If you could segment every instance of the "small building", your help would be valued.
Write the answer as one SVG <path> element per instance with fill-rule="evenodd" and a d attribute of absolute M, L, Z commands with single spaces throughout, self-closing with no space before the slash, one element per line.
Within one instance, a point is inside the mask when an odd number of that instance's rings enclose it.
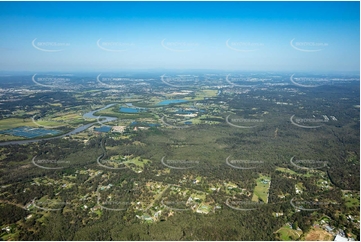
<path fill-rule="evenodd" d="M 125 131 L 126 127 L 127 126 L 113 126 L 111 130 L 111 132 L 119 133 L 123 133 Z"/>
<path fill-rule="evenodd" d="M 325 229 L 329 232 L 331 232 L 333 229 L 331 226 L 327 225 L 326 224 Z"/>

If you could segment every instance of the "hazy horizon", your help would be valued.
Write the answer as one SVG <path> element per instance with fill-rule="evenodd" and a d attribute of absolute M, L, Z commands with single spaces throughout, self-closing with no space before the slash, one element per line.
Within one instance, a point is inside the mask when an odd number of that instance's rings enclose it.
<path fill-rule="evenodd" d="M 0 29 L 2 33 L 0 40 L 0 71 L 57 72 L 86 72 L 159 70 L 265 71 L 298 72 L 360 72 L 360 25 L 359 2 L 0 2 Z"/>

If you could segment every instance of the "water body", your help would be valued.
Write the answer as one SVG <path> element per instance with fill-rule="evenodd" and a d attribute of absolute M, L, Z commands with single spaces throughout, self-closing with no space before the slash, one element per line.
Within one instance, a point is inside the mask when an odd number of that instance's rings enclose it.
<path fill-rule="evenodd" d="M 49 140 L 61 138 L 65 137 L 69 135 L 73 135 L 83 131 L 87 129 L 93 125 L 97 123 L 98 122 L 93 122 L 93 123 L 82 125 L 75 129 L 67 133 L 55 137 L 43 138 L 25 140 L 17 141 L 12 141 L 0 142 L 0 146 L 12 145 L 16 145 L 16 144 L 20 145 L 25 144 Z M 83 118 L 87 118 L 96 119 L 100 116 L 94 116 L 93 114 L 97 112 L 108 108 L 116 104 L 110 104 L 100 109 L 95 110 L 87 113 L 83 115 Z M 113 121 L 117 119 L 118 118 L 113 117 L 101 116 L 102 119 L 106 118 L 104 119 L 106 120 L 102 120 L 102 123 Z"/>
<path fill-rule="evenodd" d="M 119 111 L 123 113 L 138 113 L 142 111 L 142 109 L 138 108 L 137 108 L 121 107 Z"/>
<path fill-rule="evenodd" d="M 117 120 L 118 119 L 114 117 L 100 116 L 94 116 L 94 113 L 101 111 L 115 105 L 116 104 L 109 104 L 104 107 L 87 113 L 83 115 L 83 118 L 93 119 L 97 119 L 98 117 L 102 119 L 102 121 L 102 123 L 104 123 Z M 105 117 L 105 120 L 103 120 L 104 119 Z"/>
<path fill-rule="evenodd" d="M 110 126 L 103 126 L 99 128 L 94 128 L 94 131 L 107 133 L 108 132 L 112 129 L 111 128 Z"/>
<path fill-rule="evenodd" d="M 29 127 L 27 126 L 22 126 L 24 127 L 19 127 L 7 130 L 1 131 L 0 130 L 0 134 L 5 134 L 9 135 L 16 136 L 24 137 L 29 139 L 33 138 L 40 137 L 47 135 L 55 135 L 60 133 L 60 131 L 56 130 L 40 128 Z"/>
<path fill-rule="evenodd" d="M 176 99 L 172 100 L 164 100 L 158 103 L 157 105 L 167 105 L 176 103 L 180 103 L 189 102 L 186 100 L 179 99 Z"/>

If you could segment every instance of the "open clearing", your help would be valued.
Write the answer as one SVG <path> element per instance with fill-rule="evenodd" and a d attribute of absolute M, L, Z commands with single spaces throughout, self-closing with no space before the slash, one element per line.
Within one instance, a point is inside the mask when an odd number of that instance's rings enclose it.
<path fill-rule="evenodd" d="M 270 186 L 270 177 L 264 176 L 261 175 L 257 180 L 257 184 L 255 188 L 254 189 L 252 200 L 252 201 L 257 202 L 260 198 L 264 203 L 268 203 L 268 193 Z"/>
<path fill-rule="evenodd" d="M 333 241 L 333 235 L 320 228 L 312 228 L 309 233 L 305 236 L 305 240 L 308 241 Z"/>
<path fill-rule="evenodd" d="M 274 233 L 279 233 L 280 235 L 280 239 L 283 241 L 289 241 L 298 239 L 301 236 L 302 232 L 302 231 L 295 230 L 286 226 L 285 226 L 283 227 L 282 227 L 277 231 Z"/>

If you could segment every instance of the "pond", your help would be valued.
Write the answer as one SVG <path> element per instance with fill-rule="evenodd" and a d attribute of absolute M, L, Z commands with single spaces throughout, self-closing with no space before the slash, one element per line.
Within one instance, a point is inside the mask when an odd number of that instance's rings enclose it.
<path fill-rule="evenodd" d="M 164 100 L 158 103 L 157 105 L 167 105 L 176 103 L 180 103 L 189 102 L 186 100 L 179 99 L 176 99 L 172 100 Z"/>
<path fill-rule="evenodd" d="M 145 110 L 147 109 L 139 108 L 134 108 L 124 107 L 120 107 L 119 111 L 123 113 L 138 113 Z"/>
<path fill-rule="evenodd" d="M 33 138 L 50 135 L 55 135 L 60 133 L 60 131 L 56 130 L 45 129 L 43 128 L 38 128 L 23 126 L 24 127 L 19 127 L 7 130 L 0 131 L 0 134 L 5 134 L 14 136 L 18 136 L 28 138 Z"/>

